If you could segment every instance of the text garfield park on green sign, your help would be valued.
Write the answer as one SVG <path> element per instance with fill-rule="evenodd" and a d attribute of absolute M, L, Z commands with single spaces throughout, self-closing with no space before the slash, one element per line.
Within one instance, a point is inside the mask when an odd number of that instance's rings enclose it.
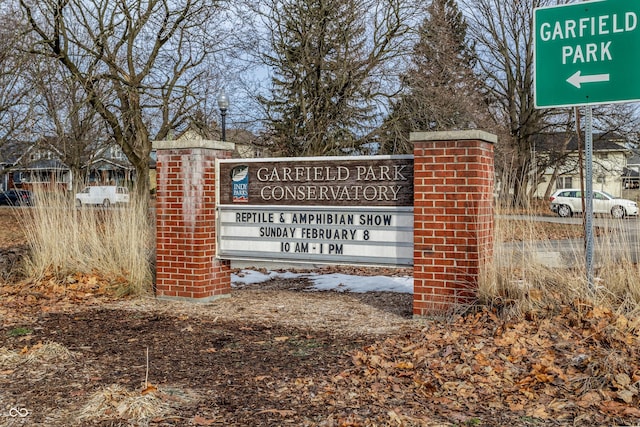
<path fill-rule="evenodd" d="M 537 108 L 557 107 L 635 101 L 640 99 L 640 84 L 638 80 L 640 36 L 639 20 L 640 2 L 631 2 L 624 0 L 609 0 L 605 1 L 593 1 L 553 7 L 537 8 L 534 15 L 535 41 L 534 59 L 535 81 L 535 103 Z"/>

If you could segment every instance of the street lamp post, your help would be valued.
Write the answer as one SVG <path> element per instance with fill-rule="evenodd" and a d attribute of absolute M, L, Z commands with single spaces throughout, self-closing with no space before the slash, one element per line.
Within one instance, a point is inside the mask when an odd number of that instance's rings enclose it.
<path fill-rule="evenodd" d="M 218 104 L 221 114 L 221 140 L 226 142 L 226 113 L 229 106 L 229 100 L 223 88 L 219 94 L 217 100 Z"/>

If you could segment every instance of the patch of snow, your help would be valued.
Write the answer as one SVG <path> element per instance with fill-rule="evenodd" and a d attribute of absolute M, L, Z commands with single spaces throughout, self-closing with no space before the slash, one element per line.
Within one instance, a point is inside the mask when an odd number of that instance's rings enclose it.
<path fill-rule="evenodd" d="M 280 272 L 270 271 L 266 274 L 258 271 L 242 269 L 238 274 L 232 274 L 231 279 L 232 284 L 238 283 L 239 284 L 247 285 L 263 283 L 275 278 L 292 279 L 302 277 L 305 275 L 288 272 Z"/>
<path fill-rule="evenodd" d="M 250 270 L 243 270 L 236 274 L 232 274 L 231 280 L 233 284 L 240 284 L 247 285 L 263 283 L 269 280 L 277 278 L 285 279 L 308 278 L 313 284 L 311 290 L 325 291 L 329 290 L 360 293 L 378 291 L 405 293 L 413 293 L 413 277 L 364 276 L 350 275 L 336 273 L 326 274 L 281 272 L 269 271 L 266 273 Z"/>

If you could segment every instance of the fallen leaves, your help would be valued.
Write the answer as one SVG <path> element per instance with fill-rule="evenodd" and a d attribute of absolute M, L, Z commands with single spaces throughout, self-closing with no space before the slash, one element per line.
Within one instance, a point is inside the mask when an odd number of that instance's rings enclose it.
<path fill-rule="evenodd" d="M 470 425 L 523 425 L 566 422 L 575 425 L 636 425 L 639 418 L 640 351 L 640 323 L 603 308 L 589 307 L 581 302 L 579 308 L 567 307 L 563 312 L 552 314 L 534 313 L 515 320 L 506 320 L 487 310 L 446 322 L 416 323 L 388 339 L 359 337 L 359 341 L 367 343 L 330 366 L 317 364 L 314 371 L 291 374 L 286 365 L 264 370 L 238 363 L 246 379 L 229 376 L 256 394 L 256 400 L 243 405 L 248 416 L 271 420 L 275 424 L 303 425 L 301 421 L 312 414 L 324 425 L 347 426 L 395 425 L 402 426 L 463 424 Z M 96 275 L 75 275 L 64 278 L 47 277 L 39 281 L 1 286 L 0 295 L 5 301 L 0 309 L 8 316 L 36 311 L 65 310 L 74 305 L 88 305 L 110 298 L 109 282 Z M 95 374 L 87 379 L 89 386 L 67 391 L 96 416 L 91 420 L 150 417 L 159 420 L 172 419 L 181 407 L 190 407 L 194 400 L 168 394 L 162 385 L 152 385 L 141 391 L 110 389 L 100 395 L 91 393 L 103 380 Z M 263 360 L 268 360 L 273 349 L 280 349 L 292 363 L 317 351 L 340 352 L 341 348 L 315 343 L 314 331 L 284 330 L 264 332 L 258 324 L 238 323 L 233 330 L 243 332 L 247 339 L 242 346 L 254 345 Z M 224 425 L 226 420 L 220 407 L 229 404 L 226 397 L 212 394 L 210 405 L 188 410 L 180 421 L 196 425 Z M 16 351 L 9 354 L 0 350 L 0 358 L 23 360 L 39 349 L 17 329 L 17 325 L 34 326 L 29 322 L 17 323 L 14 317 L 4 317 Z M 204 355 L 207 359 L 224 360 L 231 352 L 224 342 L 202 340 L 190 355 Z M 196 336 L 200 330 L 198 316 L 177 314 L 176 327 L 181 335 Z M 10 376 L 25 365 L 0 364 L 0 376 Z M 140 342 L 141 337 L 122 337 L 124 345 Z M 234 414 L 238 407 L 230 407 L 225 415 Z"/>
<path fill-rule="evenodd" d="M 430 404 L 433 411 L 448 419 L 452 413 L 489 414 L 493 411 L 507 411 L 540 420 L 562 420 L 579 419 L 598 424 L 624 420 L 635 423 L 640 415 L 639 385 L 640 381 L 640 340 L 631 320 L 615 314 L 607 309 L 594 307 L 585 312 L 583 305 L 579 311 L 568 308 L 562 313 L 550 317 L 530 316 L 529 320 L 505 321 L 487 310 L 458 319 L 454 324 L 429 323 L 421 332 L 399 339 L 393 339 L 367 346 L 351 354 L 353 367 L 332 378 L 337 386 L 332 395 L 334 400 L 342 387 L 371 390 L 364 405 L 382 405 L 391 399 L 407 399 L 418 395 Z M 392 422 L 402 413 L 389 414 Z M 587 408 L 594 411 L 585 415 Z"/>
<path fill-rule="evenodd" d="M 636 407 L 632 406 L 619 402 L 609 400 L 601 403 L 600 408 L 604 412 L 617 417 L 627 417 L 640 418 L 640 410 Z"/>
<path fill-rule="evenodd" d="M 219 422 L 219 420 L 217 419 L 208 419 L 203 417 L 199 415 L 196 415 L 191 421 L 192 424 L 198 426 L 209 426 Z"/>
<path fill-rule="evenodd" d="M 640 378 L 638 331 L 608 310 L 588 310 L 582 306 L 580 311 L 569 309 L 546 318 L 541 314 L 508 321 L 487 310 L 446 321 L 416 322 L 389 336 L 346 338 L 336 335 L 323 338 L 313 331 L 239 324 L 217 326 L 231 329 L 202 338 L 203 325 L 210 325 L 209 320 L 190 316 L 174 316 L 162 323 L 151 314 L 126 316 L 109 312 L 66 315 L 78 325 L 100 320 L 101 324 L 122 327 L 105 336 L 110 349 L 112 335 L 126 346 L 144 341 L 144 337 L 126 335 L 121 332 L 155 326 L 162 337 L 171 330 L 175 337 L 194 336 L 181 363 L 188 374 L 172 371 L 174 365 L 159 358 L 151 361 L 151 367 L 163 375 L 129 392 L 123 385 L 137 383 L 143 367 L 135 359 L 124 366 L 138 366 L 123 377 L 111 377 L 109 371 L 94 373 L 89 363 L 79 360 L 88 370 L 63 392 L 75 402 L 74 416 L 80 409 L 92 414 L 87 423 L 110 420 L 147 420 L 178 425 L 249 425 L 238 421 L 255 420 L 262 425 L 355 426 L 516 425 L 635 425 L 640 415 L 638 389 Z M 166 386 L 177 378 L 196 384 L 199 370 L 188 365 L 188 360 L 202 360 L 197 366 L 224 366 L 223 373 L 195 386 L 193 395 L 169 393 Z M 15 344 L 15 357 L 26 357 L 39 347 L 16 337 L 6 338 Z M 10 376 L 28 365 L 0 365 L 0 375 Z M 97 341 L 83 358 L 105 353 Z M 300 349 L 326 352 L 314 359 Z M 305 369 L 295 369 L 298 360 L 305 360 Z M 105 384 L 118 383 L 120 388 L 99 388 Z M 184 328 L 190 325 L 193 331 L 185 335 Z"/>
<path fill-rule="evenodd" d="M 52 274 L 38 279 L 29 279 L 14 283 L 0 283 L 0 299 L 2 303 L 0 307 L 0 316 L 6 324 L 14 324 L 42 312 L 48 312 L 58 310 L 62 311 L 79 305 L 90 306 L 102 302 L 115 299 L 115 290 L 112 281 L 95 274 L 76 273 L 62 278 Z"/>
<path fill-rule="evenodd" d="M 632 384 L 631 378 L 624 372 L 616 373 L 612 382 L 613 386 L 618 389 L 616 396 L 621 400 L 628 404 L 633 403 L 634 397 L 638 395 L 638 389 L 635 383 L 638 382 L 637 381 Z"/>
<path fill-rule="evenodd" d="M 146 387 L 140 392 L 142 396 L 143 395 L 151 393 L 158 391 L 158 388 L 155 386 L 151 384 L 147 384 Z"/>
<path fill-rule="evenodd" d="M 286 417 L 295 415 L 297 411 L 293 410 L 272 409 L 267 409 L 259 411 L 258 410 L 257 414 L 264 414 L 269 413 L 276 414 L 282 417 Z"/>

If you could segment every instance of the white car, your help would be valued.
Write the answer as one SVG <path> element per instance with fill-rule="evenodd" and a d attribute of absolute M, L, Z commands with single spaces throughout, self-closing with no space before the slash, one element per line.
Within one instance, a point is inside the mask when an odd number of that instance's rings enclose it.
<path fill-rule="evenodd" d="M 594 190 L 593 203 L 593 212 L 597 214 L 609 214 L 615 218 L 622 218 L 626 216 L 633 216 L 638 215 L 638 207 L 636 202 L 627 199 L 617 198 L 605 192 Z M 556 191 L 550 198 L 550 209 L 562 217 L 567 217 L 571 216 L 575 213 L 582 213 L 582 191 L 579 189 L 562 189 Z"/>
<path fill-rule="evenodd" d="M 113 204 L 117 205 L 121 204 L 125 204 L 129 202 L 129 193 L 128 188 L 117 186 L 87 186 L 80 192 L 75 194 L 76 206 L 89 205 L 100 205 L 107 207 Z"/>

